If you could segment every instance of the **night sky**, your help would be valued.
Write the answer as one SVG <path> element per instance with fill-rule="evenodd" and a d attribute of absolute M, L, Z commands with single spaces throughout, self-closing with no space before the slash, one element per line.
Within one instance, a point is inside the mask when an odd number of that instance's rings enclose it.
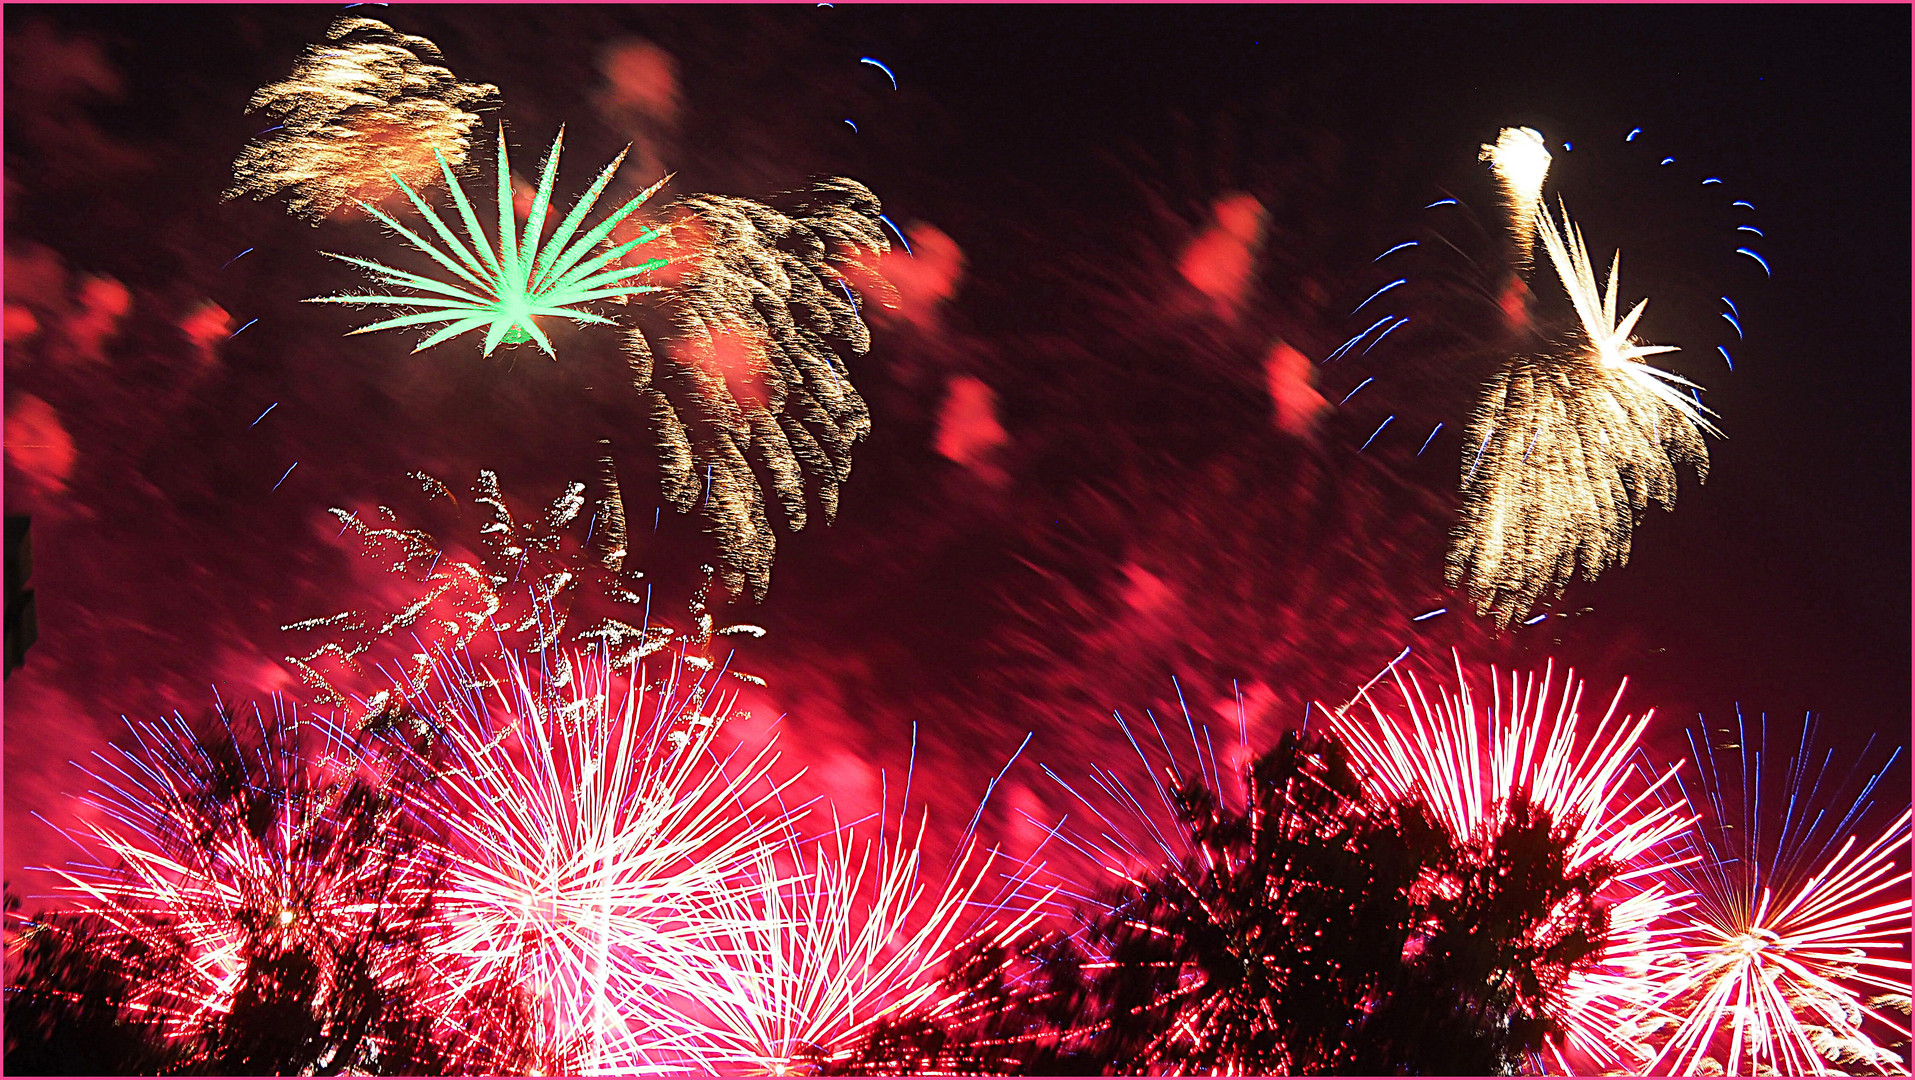
<path fill-rule="evenodd" d="M 1837 746 L 1904 737 L 1909 696 L 1908 9 L 1904 7 L 890 8 L 370 6 L 354 10 L 435 42 L 458 77 L 499 87 L 484 123 L 504 122 L 523 171 L 564 123 L 569 188 L 635 139 L 626 172 L 675 171 L 667 196 L 711 192 L 765 199 L 828 175 L 861 180 L 920 251 L 899 266 L 901 308 L 872 312 L 873 347 L 849 365 L 874 417 L 833 524 L 781 535 L 769 596 L 720 610 L 769 630 L 736 661 L 769 681 L 750 701 L 760 732 L 779 716 L 789 760 L 847 804 L 873 804 L 916 738 L 919 775 L 947 839 L 1027 732 L 1033 737 L 982 826 L 1014 843 L 1058 798 L 1036 764 L 1075 774 L 1123 746 L 1109 713 L 1175 710 L 1180 686 L 1197 721 L 1235 730 L 1234 679 L 1256 743 L 1303 721 L 1307 701 L 1338 703 L 1407 645 L 1439 675 L 1455 647 L 1468 665 L 1575 666 L 1603 700 L 1626 674 L 1629 707 L 1667 717 L 1651 740 L 1674 754 L 1694 716 L 1821 714 Z M 69 764 L 137 717 L 300 691 L 279 626 L 385 597 L 388 584 L 326 509 L 419 506 L 414 469 L 459 488 L 488 467 L 528 512 L 595 468 L 596 439 L 649 446 L 615 380 L 616 334 L 579 341 L 556 365 L 526 347 L 481 358 L 469 338 L 413 357 L 403 333 L 346 338 L 354 313 L 299 302 L 353 282 L 321 249 L 389 257 L 399 246 L 366 222 L 301 223 L 273 200 L 220 201 L 235 155 L 265 122 L 244 109 L 338 14 L 332 7 L 10 7 L 6 17 L 6 508 L 32 517 L 40 640 L 5 684 L 6 874 L 20 888 L 50 851 L 33 811 L 57 817 L 80 777 Z M 1644 335 L 1685 347 L 1667 366 L 1702 384 L 1723 430 L 1703 486 L 1684 468 L 1675 512 L 1647 511 L 1627 566 L 1570 586 L 1543 625 L 1498 632 L 1441 578 L 1469 408 L 1502 338 L 1492 188 L 1475 152 L 1509 124 L 1539 128 L 1558 152 L 1550 187 L 1582 222 L 1598 262 L 1621 248 L 1624 303 L 1651 296 Z M 1375 350 L 1311 368 L 1329 407 L 1308 437 L 1275 423 L 1264 358 L 1279 340 L 1317 362 L 1369 323 L 1350 312 L 1388 277 L 1374 256 L 1434 228 L 1455 245 L 1414 263 L 1398 301 L 1413 326 Z M 1185 272 L 1224 199 L 1254 197 L 1266 224 L 1247 277 L 1220 301 Z M 664 607 L 682 611 L 711 541 L 669 508 L 634 551 Z M 609 57 L 642 41 L 669 108 L 642 116 L 608 82 Z M 656 480 L 634 465 L 625 494 L 635 524 L 659 503 Z M 988 408 L 952 409 L 953 385 L 988 387 Z M 1718 316 L 1725 292 L 1739 305 L 1744 341 Z M 1439 221 L 1427 205 L 1450 195 L 1464 204 Z"/>

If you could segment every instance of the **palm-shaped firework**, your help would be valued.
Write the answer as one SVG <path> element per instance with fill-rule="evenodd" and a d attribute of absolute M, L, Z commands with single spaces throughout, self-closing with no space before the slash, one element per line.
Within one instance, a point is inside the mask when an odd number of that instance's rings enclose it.
<path fill-rule="evenodd" d="M 614 229 L 663 186 L 664 179 L 637 195 L 581 236 L 578 232 L 623 160 L 623 151 L 606 167 L 549 238 L 543 236 L 563 141 L 563 128 L 555 139 L 542 166 L 539 185 L 522 231 L 513 200 L 508 152 L 502 128 L 499 135 L 497 178 L 498 222 L 496 244 L 485 235 L 471 202 L 442 154 L 437 158 L 471 246 L 461 239 L 412 187 L 394 173 L 393 178 L 440 241 L 436 244 L 373 206 L 360 202 L 361 208 L 426 254 L 455 279 L 429 277 L 353 256 L 331 255 L 366 270 L 379 285 L 411 289 L 414 293 L 355 294 L 315 298 L 311 302 L 368 304 L 425 309 L 375 322 L 352 333 L 445 323 L 414 349 L 420 351 L 476 329 L 486 328 L 484 351 L 488 356 L 500 345 L 535 341 L 549 356 L 557 357 L 550 340 L 536 322 L 538 316 L 563 318 L 586 324 L 610 324 L 614 321 L 580 306 L 596 300 L 619 300 L 656 290 L 636 280 L 664 263 L 661 259 L 625 266 L 620 261 L 634 249 L 658 237 L 659 229 L 646 230 L 632 240 L 598 251 Z"/>

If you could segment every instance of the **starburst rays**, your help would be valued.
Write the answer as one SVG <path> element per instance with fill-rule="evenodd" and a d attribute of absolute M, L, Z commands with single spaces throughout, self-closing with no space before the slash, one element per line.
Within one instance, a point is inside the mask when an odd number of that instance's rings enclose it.
<path fill-rule="evenodd" d="M 1657 880 L 1690 861 L 1671 844 L 1696 820 L 1683 799 L 1672 797 L 1678 769 L 1644 773 L 1631 762 L 1654 713 L 1618 717 L 1624 682 L 1593 729 L 1581 721 L 1582 685 L 1570 671 L 1558 687 L 1552 666 L 1525 679 L 1510 673 L 1507 691 L 1492 672 L 1492 702 L 1483 712 L 1457 659 L 1457 688 L 1431 699 L 1415 677 L 1392 664 L 1385 672 L 1397 694 L 1387 707 L 1368 685 L 1345 708 L 1331 712 L 1334 728 L 1367 770 L 1367 782 L 1382 800 L 1423 803 L 1460 844 L 1472 844 L 1520 802 L 1544 812 L 1570 836 L 1569 870 L 1605 864 L 1612 869 L 1607 946 L 1596 968 L 1569 972 L 1558 993 L 1536 1005 L 1560 1022 L 1567 1044 L 1608 1064 L 1623 1061 L 1617 1030 L 1624 1017 L 1645 1001 L 1648 986 L 1640 976 L 1650 954 L 1667 942 L 1657 926 L 1686 898 L 1686 891 Z"/>
<path fill-rule="evenodd" d="M 375 207 L 360 202 L 365 211 L 432 259 L 450 277 L 418 274 L 354 256 L 331 256 L 367 271 L 376 285 L 415 290 L 411 293 L 352 294 L 315 298 L 309 302 L 363 304 L 426 309 L 374 322 L 351 333 L 445 323 L 415 346 L 415 353 L 480 328 L 486 329 L 483 351 L 488 356 L 502 343 L 536 342 L 542 351 L 556 359 L 553 343 L 537 322 L 538 317 L 561 318 L 584 324 L 612 325 L 614 321 L 580 306 L 599 300 L 621 300 L 657 289 L 637 281 L 664 263 L 659 259 L 621 266 L 622 257 L 657 238 L 661 230 L 647 229 L 634 238 L 599 251 L 614 229 L 661 188 L 665 179 L 638 194 L 581 235 L 579 231 L 625 157 L 622 151 L 601 173 L 548 238 L 544 236 L 563 140 L 562 128 L 544 160 L 537 190 L 521 231 L 513 199 L 508 152 L 502 127 L 498 139 L 497 174 L 498 220 L 496 242 L 486 236 L 470 201 L 442 154 L 438 162 L 470 247 L 412 187 L 395 174 L 394 179 L 438 240 L 434 242 Z"/>

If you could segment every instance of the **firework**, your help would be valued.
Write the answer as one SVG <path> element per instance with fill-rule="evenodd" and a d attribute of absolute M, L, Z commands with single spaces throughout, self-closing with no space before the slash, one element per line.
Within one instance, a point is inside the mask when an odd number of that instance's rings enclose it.
<path fill-rule="evenodd" d="M 603 646 L 614 670 L 621 671 L 677 641 L 687 644 L 686 662 L 710 671 L 713 639 L 764 633 L 751 624 L 716 625 L 707 610 L 704 586 L 690 600 L 691 627 L 683 634 L 654 615 L 643 573 L 626 565 L 629 554 L 622 491 L 608 458 L 603 461 L 597 497 L 588 501 L 586 483 L 569 482 L 543 511 L 522 520 L 511 510 L 496 474 L 482 469 L 471 489 L 471 503 L 478 511 L 476 553 L 469 557 L 448 556 L 450 545 L 420 530 L 401 528 L 391 507 L 378 507 L 371 522 L 338 507 L 331 512 L 361 540 L 366 552 L 406 585 L 405 600 L 390 612 L 348 610 L 289 624 L 281 629 L 320 636 L 318 645 L 286 659 L 314 691 L 314 702 L 354 710 L 361 728 L 405 722 L 423 736 L 431 730 L 405 703 L 427 694 L 435 666 L 444 656 L 465 654 L 493 638 L 502 649 L 550 656 L 554 688 L 563 687 L 571 648 Z M 458 499 L 442 482 L 422 472 L 414 474 L 430 500 L 445 498 L 457 509 Z M 758 677 L 727 667 L 727 677 L 760 685 Z"/>
<path fill-rule="evenodd" d="M 1521 804 L 1542 812 L 1570 837 L 1568 869 L 1610 868 L 1609 941 L 1596 969 L 1569 971 L 1557 992 L 1531 1006 L 1558 1021 L 1570 1046 L 1606 1063 L 1617 1063 L 1620 1020 L 1648 993 L 1641 974 L 1648 957 L 1667 940 L 1656 928 L 1687 896 L 1661 879 L 1689 861 L 1670 846 L 1695 820 L 1682 799 L 1663 797 L 1675 788 L 1677 769 L 1648 774 L 1631 762 L 1654 713 L 1617 717 L 1626 680 L 1592 730 L 1581 721 L 1582 685 L 1570 671 L 1558 689 L 1551 664 L 1539 677 L 1511 674 L 1506 692 L 1493 671 L 1491 707 L 1482 713 L 1458 659 L 1456 691 L 1441 691 L 1433 703 L 1416 678 L 1391 664 L 1387 671 L 1398 700 L 1388 709 L 1371 693 L 1381 674 L 1332 716 L 1334 729 L 1366 771 L 1366 782 L 1381 801 L 1420 803 L 1465 849 L 1483 842 Z"/>
<path fill-rule="evenodd" d="M 428 277 L 352 256 L 331 256 L 366 270 L 377 285 L 414 289 L 416 294 L 356 294 L 315 298 L 310 302 L 368 304 L 426 310 L 374 322 L 351 333 L 447 323 L 415 346 L 417 352 L 476 329 L 486 329 L 483 353 L 488 356 L 500 345 L 535 341 L 548 356 L 557 357 L 550 340 L 537 323 L 537 316 L 569 319 L 579 323 L 609 325 L 614 321 L 578 306 L 597 300 L 621 300 L 657 289 L 635 280 L 664 264 L 661 259 L 620 266 L 622 257 L 659 236 L 656 229 L 600 252 L 599 245 L 666 182 L 662 179 L 624 204 L 583 235 L 578 232 L 626 155 L 622 151 L 603 171 L 548 238 L 543 236 L 563 141 L 563 130 L 556 136 L 542 167 L 538 187 L 520 236 L 503 128 L 499 129 L 497 165 L 498 232 L 496 247 L 485 235 L 469 199 L 443 155 L 434 154 L 472 247 L 468 248 L 408 182 L 395 176 L 394 180 L 438 238 L 438 245 L 364 201 L 357 205 L 427 255 L 451 277 Z"/>
<path fill-rule="evenodd" d="M 326 32 L 327 45 L 310 48 L 296 64 L 289 78 L 258 90 L 247 111 L 268 113 L 278 121 L 267 139 L 249 144 L 234 163 L 234 186 L 223 194 L 230 199 L 248 191 L 261 198 L 290 189 L 289 210 L 316 221 L 343 204 L 374 202 L 397 193 L 394 184 L 422 189 L 439 179 L 441 155 L 448 171 L 464 167 L 468 152 L 467 136 L 480 117 L 466 110 L 497 94 L 496 86 L 462 83 L 443 65 L 438 49 L 425 38 L 400 34 L 384 24 L 367 18 L 340 18 Z"/>
<path fill-rule="evenodd" d="M 263 996 L 294 994 L 303 1009 L 323 1009 L 372 987 L 380 999 L 395 1000 L 408 982 L 417 953 L 403 945 L 431 891 L 425 847 L 403 810 L 401 798 L 410 785 L 403 748 L 345 733 L 319 718 L 298 716 L 276 705 L 271 718 L 255 707 L 251 720 L 226 718 L 210 732 L 197 732 L 183 718 L 130 724 L 135 747 L 94 754 L 91 821 L 61 830 L 85 855 L 55 870 L 82 904 L 146 955 L 169 959 L 130 988 L 123 1008 L 177 1040 L 190 1040 L 227 1023 Z M 365 1049 L 363 1023 L 354 1037 L 320 1027 L 304 1049 L 319 1056 L 283 1064 L 313 1068 L 350 1066 Z"/>
<path fill-rule="evenodd" d="M 890 303 L 891 291 L 875 270 L 877 260 L 890 250 L 877 199 L 855 180 L 823 180 L 805 203 L 789 214 L 745 198 L 697 195 L 675 205 L 682 218 L 663 240 L 678 276 L 664 295 L 674 326 L 658 350 L 636 329 L 627 338 L 634 382 L 653 410 L 666 497 L 677 509 L 702 514 L 723 555 L 727 588 L 765 592 L 776 544 L 766 506 L 767 495 L 775 495 L 787 529 L 798 531 L 808 522 L 807 498 L 815 500 L 827 523 L 836 516 L 839 488 L 850 476 L 852 449 L 871 429 L 868 408 L 850 379 L 844 356 L 866 353 L 871 342 L 853 286 Z"/>
<path fill-rule="evenodd" d="M 1464 516 L 1449 553 L 1447 577 L 1451 585 L 1466 585 L 1480 614 L 1492 614 L 1500 627 L 1525 614 L 1545 595 L 1556 595 L 1575 571 L 1592 580 L 1608 567 L 1626 562 L 1636 514 L 1652 502 L 1674 506 L 1677 462 L 1689 462 L 1705 478 L 1708 460 L 1702 434 L 1720 434 L 1704 415 L 1703 407 L 1679 391 L 1695 384 L 1640 361 L 1675 347 L 1639 344 L 1630 337 L 1648 302 L 1640 301 L 1620 322 L 1616 319 L 1619 258 L 1612 262 L 1605 288 L 1599 283 L 1579 230 L 1564 216 L 1560 228 L 1545 209 L 1535 219 L 1544 246 L 1581 323 L 1582 345 L 1568 354 L 1541 359 L 1517 357 L 1491 383 L 1465 438 Z"/>
<path fill-rule="evenodd" d="M 440 664 L 438 700 L 413 702 L 416 711 L 439 718 L 443 761 L 422 805 L 446 869 L 429 939 L 439 1007 L 450 1015 L 501 986 L 514 988 L 532 1005 L 532 1039 L 544 1069 L 563 1072 L 653 1068 L 681 1038 L 658 996 L 722 960 L 709 955 L 708 929 L 780 825 L 777 814 L 758 815 L 783 789 L 766 778 L 777 757 L 769 746 L 743 762 L 717 752 L 716 734 L 728 716 L 728 700 L 695 693 L 686 665 L 675 664 L 656 690 L 645 685 L 643 673 L 615 674 L 603 653 L 573 659 L 556 702 L 546 685 L 547 670 L 508 656 L 496 680 L 455 664 Z"/>
<path fill-rule="evenodd" d="M 1698 898 L 1673 924 L 1673 936 L 1650 956 L 1655 995 L 1632 1027 L 1659 1050 L 1643 1055 L 1648 1073 L 1815 1074 L 1838 1072 L 1906 1073 L 1905 1059 L 1882 1043 L 1907 1043 L 1910 970 L 1908 955 L 1910 814 L 1906 804 L 1885 827 L 1877 809 L 1881 785 L 1900 752 L 1872 774 L 1861 766 L 1866 750 L 1846 767 L 1834 764 L 1835 750 L 1818 748 L 1814 721 L 1805 722 L 1794 753 L 1767 738 L 1769 724 L 1747 725 L 1738 714 L 1736 727 L 1691 731 L 1691 749 L 1702 769 L 1695 801 L 1710 812 L 1687 838 L 1696 858 L 1678 877 Z"/>
<path fill-rule="evenodd" d="M 725 916 L 714 920 L 711 955 L 723 961 L 689 986 L 682 1003 L 687 1040 L 682 1064 L 698 1072 L 786 1075 L 843 1062 L 877 1025 L 906 1016 L 919 1020 L 942 1017 L 964 992 L 942 984 L 943 970 L 962 944 L 1015 939 L 1041 918 L 1049 892 L 1000 905 L 978 898 L 997 862 L 995 851 L 979 859 L 975 841 L 967 846 L 939 891 L 922 874 L 923 819 L 914 838 L 899 832 L 874 844 L 844 826 L 810 844 L 791 839 L 782 852 L 761 850 L 752 886 L 729 897 Z M 987 920 L 981 911 L 1006 910 L 1002 920 Z"/>
<path fill-rule="evenodd" d="M 1528 266 L 1537 234 L 1536 218 L 1541 198 L 1541 190 L 1551 162 L 1551 156 L 1540 133 L 1531 128 L 1503 128 L 1496 143 L 1482 146 L 1480 160 L 1489 163 L 1501 186 L 1509 215 L 1509 227 L 1517 249 L 1519 265 Z"/>

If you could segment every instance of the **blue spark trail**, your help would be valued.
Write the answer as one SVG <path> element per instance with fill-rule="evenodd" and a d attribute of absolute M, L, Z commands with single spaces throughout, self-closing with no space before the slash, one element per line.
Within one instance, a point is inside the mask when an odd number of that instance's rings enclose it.
<path fill-rule="evenodd" d="M 1523 625 L 1527 626 L 1536 624 L 1547 619 L 1547 613 L 1541 613 L 1524 622 Z"/>
<path fill-rule="evenodd" d="M 1761 265 L 1765 272 L 1765 276 L 1773 277 L 1769 266 L 1763 258 L 1758 254 L 1747 248 L 1737 248 L 1736 253 L 1747 255 Z"/>
<path fill-rule="evenodd" d="M 1716 184 L 1722 183 L 1721 179 L 1714 177 L 1703 179 L 1702 183 L 1703 185 Z"/>
<path fill-rule="evenodd" d="M 1408 279 L 1399 279 L 1378 290 L 1352 310 L 1351 314 L 1353 315 L 1363 307 L 1376 298 L 1389 290 L 1406 283 Z"/>
<path fill-rule="evenodd" d="M 1438 206 L 1449 205 L 1457 205 L 1457 200 L 1451 197 L 1438 200 L 1427 205 L 1425 209 L 1434 208 Z"/>
<path fill-rule="evenodd" d="M 1730 308 L 1731 312 L 1735 314 L 1739 317 L 1739 311 L 1736 306 L 1730 298 L 1724 296 L 1720 298 Z"/>
<path fill-rule="evenodd" d="M 1625 139 L 1626 142 L 1632 142 L 1638 135 L 1642 133 L 1642 129 L 1638 127 L 1631 130 L 1628 134 Z"/>
<path fill-rule="evenodd" d="M 878 68 L 885 73 L 890 80 L 894 90 L 898 88 L 897 81 L 893 72 L 882 62 L 872 57 L 860 57 L 860 63 L 870 64 Z"/>
<path fill-rule="evenodd" d="M 855 123 L 847 117 L 843 122 L 850 126 L 854 133 L 857 133 L 859 129 Z"/>
<path fill-rule="evenodd" d="M 249 428 L 254 427 L 269 413 L 277 406 L 278 402 L 275 402 L 270 405 L 249 425 Z"/>
<path fill-rule="evenodd" d="M 1344 404 L 1359 391 L 1370 383 L 1374 381 L 1374 375 L 1367 378 L 1350 391 L 1338 404 L 1340 406 Z"/>
<path fill-rule="evenodd" d="M 246 254 L 254 250 L 254 248 L 249 247 L 222 265 L 222 270 L 231 265 Z"/>
<path fill-rule="evenodd" d="M 1729 313 L 1720 313 L 1721 317 L 1728 321 L 1735 329 L 1740 340 L 1745 337 L 1739 323 L 1735 317 Z"/>
<path fill-rule="evenodd" d="M 1466 483 L 1473 478 L 1477 469 L 1490 437 L 1493 432 L 1493 427 L 1491 431 L 1487 432 L 1473 460 L 1471 469 L 1466 479 Z"/>
<path fill-rule="evenodd" d="M 1420 622 L 1440 615 L 1446 613 L 1447 607 L 1443 607 L 1412 618 L 1412 622 Z"/>
<path fill-rule="evenodd" d="M 276 491 L 297 465 L 299 463 L 295 461 L 275 484 L 272 490 Z"/>
<path fill-rule="evenodd" d="M 1390 254 L 1408 247 L 1413 247 L 1418 246 L 1418 242 L 1414 240 L 1410 240 L 1396 245 L 1388 249 L 1373 259 L 1373 263 L 1379 261 Z"/>
<path fill-rule="evenodd" d="M 1395 418 L 1393 414 L 1386 418 L 1359 449 L 1358 453 L 1362 453 L 1375 439 L 1388 424 Z"/>
<path fill-rule="evenodd" d="M 1674 163 L 1674 157 L 1665 157 L 1660 163 L 1660 165 L 1666 166 Z"/>
<path fill-rule="evenodd" d="M 1402 325 L 1406 324 L 1410 320 L 1408 316 L 1400 318 L 1393 324 L 1374 339 L 1363 351 L 1365 355 L 1393 331 Z"/>
<path fill-rule="evenodd" d="M 1377 328 L 1392 319 L 1394 315 L 1386 315 L 1335 350 L 1320 363 L 1327 363 L 1337 358 Z"/>
<path fill-rule="evenodd" d="M 1718 351 L 1722 354 L 1727 364 L 1730 371 L 1734 370 L 1733 365 L 1733 361 L 1725 346 L 1717 346 Z"/>
<path fill-rule="evenodd" d="M 230 340 L 258 321 L 258 318 L 253 318 L 229 335 L 228 340 Z"/>
<path fill-rule="evenodd" d="M 1758 236 L 1764 236 L 1761 230 L 1755 227 L 1746 225 L 1737 226 L 1737 231 L 1744 231 L 1752 233 Z"/>
<path fill-rule="evenodd" d="M 1752 211 L 1756 209 L 1753 204 L 1743 200 L 1738 200 L 1730 204 L 1734 207 L 1740 207 L 1748 209 Z"/>
<path fill-rule="evenodd" d="M 1421 455 L 1434 438 L 1443 425 L 1440 421 L 1433 429 L 1417 452 L 1417 456 Z"/>
<path fill-rule="evenodd" d="M 878 214 L 880 220 L 890 227 L 893 233 L 898 236 L 899 241 L 903 246 L 908 256 L 914 257 L 914 255 L 908 241 L 895 224 L 891 222 L 889 218 L 882 214 Z"/>

